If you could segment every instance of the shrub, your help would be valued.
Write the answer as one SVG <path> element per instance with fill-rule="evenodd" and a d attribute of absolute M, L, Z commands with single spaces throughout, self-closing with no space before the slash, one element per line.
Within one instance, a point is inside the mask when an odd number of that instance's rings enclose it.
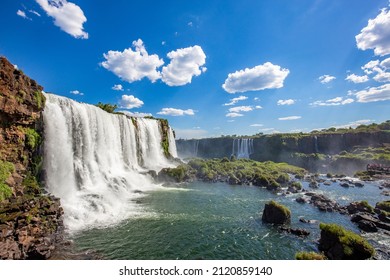
<path fill-rule="evenodd" d="M 41 137 L 40 136 L 37 132 L 37 131 L 31 128 L 27 128 L 26 130 L 25 128 L 26 143 L 28 147 L 34 150 L 39 145 L 41 141 Z"/>

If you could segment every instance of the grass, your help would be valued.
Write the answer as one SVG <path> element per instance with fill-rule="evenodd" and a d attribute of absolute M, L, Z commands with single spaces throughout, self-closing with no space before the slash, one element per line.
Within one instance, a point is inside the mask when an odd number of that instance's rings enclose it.
<path fill-rule="evenodd" d="M 272 200 L 266 204 L 271 205 L 276 208 L 280 210 L 284 215 L 284 216 L 289 217 L 291 217 L 291 212 L 287 207 Z"/>

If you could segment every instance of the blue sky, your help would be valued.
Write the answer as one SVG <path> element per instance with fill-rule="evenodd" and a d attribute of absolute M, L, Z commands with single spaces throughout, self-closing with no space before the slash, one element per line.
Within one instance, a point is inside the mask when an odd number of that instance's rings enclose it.
<path fill-rule="evenodd" d="M 121 110 L 167 118 L 179 138 L 195 138 L 224 135 L 251 135 L 258 133 L 309 131 L 334 126 L 338 127 L 384 121 L 390 118 L 390 9 L 388 0 L 367 1 L 313 0 L 174 1 L 76 0 L 2 0 L 0 12 L 0 53 L 41 84 L 46 91 L 92 104 L 99 102 L 117 104 Z"/>

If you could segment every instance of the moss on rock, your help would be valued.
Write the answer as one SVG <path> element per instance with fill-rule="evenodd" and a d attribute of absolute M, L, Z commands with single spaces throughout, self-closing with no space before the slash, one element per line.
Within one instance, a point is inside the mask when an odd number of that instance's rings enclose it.
<path fill-rule="evenodd" d="M 295 258 L 297 260 L 325 260 L 327 259 L 325 255 L 319 253 L 313 252 L 307 252 L 304 251 L 296 253 Z"/>

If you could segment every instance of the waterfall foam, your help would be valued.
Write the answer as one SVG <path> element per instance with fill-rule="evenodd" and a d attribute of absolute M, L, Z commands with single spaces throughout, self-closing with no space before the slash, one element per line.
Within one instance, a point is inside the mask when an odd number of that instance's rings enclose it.
<path fill-rule="evenodd" d="M 151 169 L 155 170 L 172 165 L 165 157 L 161 145 L 162 137 L 159 124 L 156 120 L 138 118 L 135 123 L 126 116 L 107 113 L 93 105 L 82 104 L 66 98 L 46 93 L 46 103 L 43 115 L 45 131 L 44 156 L 44 164 L 43 168 L 48 191 L 59 197 L 65 213 L 65 225 L 70 230 L 78 230 L 88 227 L 103 226 L 120 221 L 139 211 L 139 207 L 133 201 L 144 192 L 156 188 L 149 176 L 144 173 Z M 172 146 L 169 151 L 175 156 L 177 146 Z"/>
<path fill-rule="evenodd" d="M 233 146 L 232 155 L 236 156 L 236 158 L 244 158 L 249 159 L 250 155 L 253 154 L 254 150 L 253 145 L 253 139 L 245 138 L 238 138 L 233 140 Z"/>

